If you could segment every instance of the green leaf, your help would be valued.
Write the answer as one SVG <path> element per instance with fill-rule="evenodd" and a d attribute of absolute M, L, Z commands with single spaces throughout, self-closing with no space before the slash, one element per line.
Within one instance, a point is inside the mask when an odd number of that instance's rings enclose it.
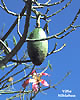
<path fill-rule="evenodd" d="M 3 70 L 4 70 L 6 66 L 1 66 L 0 69 Z"/>
<path fill-rule="evenodd" d="M 0 56 L 0 61 L 4 59 L 4 57 L 2 56 Z"/>
<path fill-rule="evenodd" d="M 13 36 L 13 41 L 15 47 L 17 43 L 15 36 Z"/>
<path fill-rule="evenodd" d="M 8 42 L 6 41 L 3 42 L 6 44 L 7 48 L 8 46 Z"/>
<path fill-rule="evenodd" d="M 2 50 L 3 49 L 3 45 L 1 43 L 0 45 L 0 49 Z M 5 44 L 8 48 L 8 44 L 7 41 L 4 41 Z"/>
<path fill-rule="evenodd" d="M 51 71 L 52 69 L 53 71 L 52 64 L 51 66 L 49 59 L 48 61 L 48 65 Z"/>

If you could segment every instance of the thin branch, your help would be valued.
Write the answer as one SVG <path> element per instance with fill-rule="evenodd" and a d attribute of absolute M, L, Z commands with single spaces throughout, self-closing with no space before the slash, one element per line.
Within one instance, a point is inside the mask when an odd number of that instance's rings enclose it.
<path fill-rule="evenodd" d="M 41 41 L 47 40 L 55 38 L 57 39 L 61 39 L 66 36 L 71 32 L 75 30 L 76 29 L 73 29 L 66 34 L 60 38 L 60 37 L 57 36 L 60 35 L 65 31 L 63 30 L 62 32 L 55 34 L 57 35 L 48 36 L 47 38 L 39 39 L 26 39 L 26 42 L 30 42 Z M 67 31 L 67 30 L 66 29 L 66 31 Z"/>
<path fill-rule="evenodd" d="M 48 3 L 52 0 L 49 0 L 45 3 L 44 4 L 44 5 L 43 5 L 40 4 L 42 3 L 38 3 L 37 0 L 35 2 L 35 3 L 37 6 L 41 6 L 44 7 L 45 4 L 46 5 L 48 5 Z M 34 7 L 34 6 L 33 5 L 33 7 Z"/>
<path fill-rule="evenodd" d="M 51 1 L 52 0 L 49 0 L 45 3 L 37 3 L 39 2 L 35 1 L 36 6 L 32 6 L 33 10 L 34 9 L 44 8 L 45 6 L 49 7 L 52 6 L 57 5 L 63 2 L 65 0 L 61 0 L 57 2 L 49 4 Z"/>
<path fill-rule="evenodd" d="M 68 77 L 71 73 L 71 71 L 70 71 L 68 72 L 67 72 L 63 79 L 58 82 L 59 83 L 54 84 L 54 87 L 62 83 L 65 79 L 66 77 L 67 79 L 67 75 Z"/>
<path fill-rule="evenodd" d="M 21 35 L 19 28 L 20 22 L 20 15 L 18 15 L 18 21 L 17 28 L 17 32 L 20 38 L 22 37 L 22 33 Z"/>
<path fill-rule="evenodd" d="M 67 7 L 69 6 L 69 4 L 73 1 L 71 0 L 64 6 L 64 7 L 52 14 L 46 17 L 47 18 L 49 18 L 57 14 Z"/>
<path fill-rule="evenodd" d="M 3 10 L 5 8 L 0 4 L 0 6 Z"/>
<path fill-rule="evenodd" d="M 36 9 L 43 8 L 45 6 L 32 6 L 32 9 Z"/>
<path fill-rule="evenodd" d="M 22 95 L 20 94 L 21 93 L 17 94 L 6 99 L 7 100 L 12 100 L 20 97 Z"/>
<path fill-rule="evenodd" d="M 69 26 L 62 31 L 54 35 L 50 36 L 46 37 L 48 38 L 40 39 L 28 39 L 27 37 L 26 42 L 30 42 L 29 41 L 31 42 L 38 41 L 48 40 L 53 38 L 60 39 L 61 39 L 69 34 L 70 32 L 75 31 L 75 28 L 80 27 L 80 25 L 74 26 L 73 25 L 77 19 L 80 13 L 80 8 L 75 17 Z M 72 28 L 72 30 L 71 30 L 61 37 L 59 37 L 57 36 L 61 35 L 69 29 Z"/>
<path fill-rule="evenodd" d="M 61 32 L 55 35 L 58 36 L 62 34 L 72 27 L 73 28 L 78 28 L 74 26 L 73 25 L 77 19 L 80 13 L 80 8 L 73 20 L 70 25 Z"/>
<path fill-rule="evenodd" d="M 20 64 L 23 63 L 31 62 L 31 60 L 20 60 L 10 59 L 10 61 L 15 62 Z"/>
<path fill-rule="evenodd" d="M 0 46 L 1 44 L 8 53 L 12 51 L 11 50 L 9 47 L 7 47 L 5 43 L 0 39 Z"/>
<path fill-rule="evenodd" d="M 36 0 L 36 5 L 39 6 L 44 6 L 42 7 L 48 6 L 46 7 L 57 5 L 63 2 L 65 0 L 61 0 L 57 2 L 49 4 L 51 0 L 49 0 L 45 3 L 38 3 Z"/>
<path fill-rule="evenodd" d="M 49 54 L 48 52 L 47 56 L 53 53 L 54 50 L 55 52 L 57 45 L 57 44 L 56 42 L 54 48 Z"/>
<path fill-rule="evenodd" d="M 62 50 L 66 45 L 67 44 L 63 44 L 63 46 L 61 46 L 58 50 L 52 51 L 52 52 L 47 55 L 49 55 L 53 53 L 56 53 Z"/>
<path fill-rule="evenodd" d="M 46 16 L 46 19 L 51 17 L 57 14 L 67 7 L 69 6 L 69 4 L 73 1 L 71 0 L 65 5 L 65 6 L 54 13 L 48 16 Z M 45 17 L 44 13 L 43 15 L 42 13 L 41 16 L 44 16 L 44 17 L 41 17 L 41 19 L 45 19 Z M 36 17 L 37 16 L 32 16 L 30 17 L 35 19 Z M 36 9 L 32 10 L 34 9 L 31 10 L 35 13 L 34 10 L 36 11 L 37 13 Z M 60 0 L 63 1 L 65 0 Z"/>
<path fill-rule="evenodd" d="M 39 4 L 42 6 L 49 6 L 47 7 L 57 5 L 62 3 L 64 0 L 60 0 L 60 1 L 54 3 L 48 4 L 50 2 L 48 2 L 44 4 Z"/>
<path fill-rule="evenodd" d="M 3 6 L 0 5 L 1 8 L 3 9 L 9 14 L 16 16 L 18 16 L 18 14 L 13 12 L 9 10 L 8 9 L 5 4 L 3 0 L 1 0 L 1 1 L 3 5 Z"/>
<path fill-rule="evenodd" d="M 17 91 L 5 90 L 7 91 L 3 90 L 0 90 L 0 94 L 12 94 L 19 93 L 23 93 L 23 91 Z M 24 91 L 24 93 L 31 93 L 30 89 L 29 91 Z"/>
<path fill-rule="evenodd" d="M 76 15 L 74 19 L 71 24 L 71 26 L 74 24 L 78 17 L 80 13 L 80 8 Z"/>
<path fill-rule="evenodd" d="M 56 42 L 54 48 L 52 51 L 52 52 L 56 50 L 57 44 Z"/>
<path fill-rule="evenodd" d="M 66 77 L 67 79 L 67 75 L 68 77 L 71 73 L 71 71 L 69 73 L 68 71 L 64 77 L 62 77 L 64 78 L 52 86 L 50 86 L 47 88 L 40 90 L 43 91 L 48 90 L 50 88 L 56 88 L 54 87 L 62 83 L 65 79 Z"/>
<path fill-rule="evenodd" d="M 73 29 L 72 29 L 68 32 L 62 36 L 60 37 L 56 36 L 56 39 L 62 39 L 63 38 L 72 32 L 76 30 L 75 28 Z"/>
<path fill-rule="evenodd" d="M 10 73 L 19 65 L 17 64 L 9 71 L 1 78 L 0 79 L 1 81 L 3 79 Z"/>
<path fill-rule="evenodd" d="M 9 29 L 7 33 L 5 34 L 1 40 L 3 41 L 7 38 L 14 28 L 18 22 L 18 18 L 17 18 Z M 20 14 L 20 20 L 24 14 L 24 13 L 27 8 L 27 6 L 25 5 Z"/>
<path fill-rule="evenodd" d="M 5 81 L 9 79 L 11 77 L 13 77 L 17 75 L 23 71 L 31 66 L 32 64 L 28 65 L 26 67 L 19 71 L 8 77 L 0 82 L 1 85 L 4 81 Z"/>
<path fill-rule="evenodd" d="M 27 78 L 28 76 L 29 78 L 29 76 L 34 69 L 35 67 L 35 66 L 34 64 L 29 74 L 26 76 L 12 83 L 15 84 Z M 6 85 L 5 86 L 0 88 L 0 90 L 10 86 L 11 84 L 12 86 L 11 82 L 10 84 Z"/>
<path fill-rule="evenodd" d="M 17 53 L 24 43 L 28 32 L 29 23 L 31 12 L 31 7 L 32 3 L 31 0 L 28 0 L 27 2 L 27 6 L 26 4 L 27 8 L 28 6 L 27 13 L 25 24 L 23 35 L 22 37 L 12 51 L 7 55 L 6 56 L 0 63 L 0 67 L 7 64 L 10 59 Z"/>
<path fill-rule="evenodd" d="M 61 46 L 58 50 L 54 50 L 54 48 L 50 53 L 49 52 L 47 56 L 52 55 L 50 54 L 56 53 L 62 50 L 66 45 L 67 44 L 63 44 L 63 46 Z"/>

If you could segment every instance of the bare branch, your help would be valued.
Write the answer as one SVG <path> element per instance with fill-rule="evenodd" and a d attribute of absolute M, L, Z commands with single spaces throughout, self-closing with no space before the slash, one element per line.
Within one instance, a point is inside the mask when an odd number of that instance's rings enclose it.
<path fill-rule="evenodd" d="M 28 7 L 27 12 L 26 20 L 24 30 L 23 36 L 22 37 L 17 44 L 13 50 L 7 55 L 6 56 L 0 63 L 0 67 L 7 64 L 10 59 L 15 55 L 22 46 L 24 44 L 28 31 L 29 23 L 31 12 L 31 4 L 32 6 L 31 0 L 28 0 L 26 7 L 27 6 Z"/>
<path fill-rule="evenodd" d="M 19 93 L 23 93 L 23 91 L 13 91 L 9 90 L 3 91 L 5 90 L 0 90 L 0 94 L 12 94 Z M 31 93 L 30 89 L 29 91 L 24 91 L 24 93 Z"/>
<path fill-rule="evenodd" d="M 73 1 L 71 0 L 64 6 L 64 7 L 52 14 L 48 16 L 47 17 L 47 18 L 51 17 L 57 14 L 67 7 L 69 6 L 69 4 Z"/>
<path fill-rule="evenodd" d="M 66 36 L 73 31 L 75 31 L 75 28 L 80 27 L 80 25 L 74 26 L 73 25 L 77 19 L 80 13 L 80 8 L 75 17 L 69 26 L 62 31 L 54 35 L 50 36 L 46 37 L 48 38 L 40 39 L 26 39 L 26 42 L 32 41 L 30 42 L 39 41 L 48 40 L 53 38 L 60 39 L 61 39 Z M 71 30 L 61 37 L 59 37 L 57 36 L 61 35 L 69 29 L 72 28 Z"/>
<path fill-rule="evenodd" d="M 22 37 L 22 33 L 21 35 L 19 28 L 20 20 L 20 15 L 18 15 L 18 21 L 17 28 L 17 32 L 20 38 Z"/>
<path fill-rule="evenodd" d="M 46 1 L 48 2 L 41 4 L 43 3 L 38 3 L 36 0 L 36 5 L 39 6 L 43 6 L 43 7 L 47 6 L 47 7 L 56 5 L 61 3 L 65 0 L 61 0 L 57 2 L 49 4 L 51 0 Z"/>
<path fill-rule="evenodd" d="M 0 39 L 0 45 L 2 45 L 5 51 L 6 50 L 8 53 L 12 51 L 11 50 L 9 47 L 7 47 L 5 43 Z"/>
<path fill-rule="evenodd" d="M 7 38 L 14 28 L 18 22 L 18 18 L 17 18 L 12 25 L 8 31 L 3 37 L 1 40 L 3 41 Z M 27 6 L 25 5 L 20 14 L 20 20 L 24 14 L 24 13 L 27 8 Z"/>
<path fill-rule="evenodd" d="M 9 11 L 5 4 L 3 0 L 1 0 L 1 1 L 3 5 L 3 6 L 0 5 L 1 8 L 3 9 L 9 14 L 16 16 L 17 16 L 19 15 L 11 11 Z"/>
<path fill-rule="evenodd" d="M 66 45 L 67 44 L 63 44 L 63 46 L 61 46 L 58 50 L 54 50 L 54 48 L 50 53 L 49 52 L 47 56 L 52 55 L 50 54 L 56 53 L 62 50 Z"/>
<path fill-rule="evenodd" d="M 34 64 L 31 70 L 27 76 L 25 76 L 18 80 L 12 83 L 15 84 L 29 77 L 29 76 L 34 69 L 35 67 L 35 66 Z M 11 83 L 7 85 L 5 85 L 5 86 L 0 88 L 0 90 L 12 85 Z"/>
<path fill-rule="evenodd" d="M 3 79 L 10 73 L 19 65 L 17 64 L 9 71 L 1 78 L 0 79 L 1 81 Z"/>
<path fill-rule="evenodd" d="M 19 64 L 24 63 L 31 62 L 31 60 L 20 60 L 10 59 L 10 61 L 18 63 L 21 63 Z"/>
<path fill-rule="evenodd" d="M 71 29 L 71 30 L 62 36 L 60 37 L 56 36 L 56 39 L 62 39 L 63 38 L 72 32 L 76 30 L 77 29 Z"/>
<path fill-rule="evenodd" d="M 1 80 L 0 83 L 1 84 L 6 81 L 11 77 L 13 77 L 17 75 L 23 71 L 31 66 L 32 64 L 28 65 L 26 67 L 19 71 L 10 76 L 3 80 L 2 79 L 4 78 L 0 79 Z M 17 65 L 15 65 L 14 68 L 17 68 L 15 66 Z M 4 74 L 3 78 L 5 76 Z M 13 71 L 13 70 L 12 69 L 12 71 Z"/>
<path fill-rule="evenodd" d="M 64 9 L 69 6 L 69 5 L 72 2 L 72 0 L 69 1 L 65 6 L 54 13 L 48 16 L 46 16 L 46 19 L 51 17 L 59 13 L 60 12 Z M 62 3 L 64 0 L 59 1 L 58 3 L 54 3 L 49 5 L 49 6 L 52 6 L 56 4 Z M 41 19 L 45 19 L 45 14 L 41 14 Z M 35 8 L 34 10 L 32 9 L 32 10 L 36 14 L 38 11 Z M 37 18 L 35 16 L 31 16 L 31 18 Z M 42 5 L 45 5 L 45 4 L 42 4 Z M 40 5 L 40 3 L 38 5 Z M 42 17 L 43 15 L 44 17 Z M 47 6 L 47 5 L 46 5 Z M 35 12 L 34 11 L 35 11 Z M 40 12 L 39 12 L 40 13 Z"/>

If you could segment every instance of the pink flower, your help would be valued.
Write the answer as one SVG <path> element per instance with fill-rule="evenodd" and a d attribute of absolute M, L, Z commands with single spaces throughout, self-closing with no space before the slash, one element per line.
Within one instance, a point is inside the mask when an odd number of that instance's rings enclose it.
<path fill-rule="evenodd" d="M 45 76 L 49 76 L 49 74 L 47 73 L 40 73 Z"/>
<path fill-rule="evenodd" d="M 32 85 L 33 90 L 36 92 L 38 91 L 38 85 L 34 83 Z"/>
<path fill-rule="evenodd" d="M 41 79 L 41 81 L 42 85 L 46 86 L 50 86 L 49 85 L 45 80 Z"/>
<path fill-rule="evenodd" d="M 36 70 L 33 70 L 31 73 L 32 76 L 34 72 L 35 74 L 36 72 Z"/>
<path fill-rule="evenodd" d="M 24 88 L 29 84 L 29 79 L 28 79 L 25 81 L 24 82 L 22 85 Z"/>
<path fill-rule="evenodd" d="M 44 80 L 40 78 L 44 75 L 45 76 L 49 76 L 49 74 L 47 73 L 42 73 L 44 72 L 40 73 L 36 73 L 36 70 L 33 70 L 31 74 L 32 76 L 32 78 L 28 79 L 25 81 L 24 81 L 23 85 L 22 83 L 23 88 L 27 88 L 25 87 L 30 83 L 32 83 L 32 87 L 33 91 L 37 92 L 39 87 L 39 83 L 40 83 L 45 86 L 49 86 L 49 84 Z"/>

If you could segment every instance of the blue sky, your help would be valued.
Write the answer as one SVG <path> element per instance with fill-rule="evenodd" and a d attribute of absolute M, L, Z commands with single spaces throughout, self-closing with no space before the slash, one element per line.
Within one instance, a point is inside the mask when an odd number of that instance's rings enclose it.
<path fill-rule="evenodd" d="M 67 36 L 60 40 L 56 39 L 53 39 L 49 40 L 49 52 L 53 49 L 56 42 L 57 42 L 57 49 L 61 47 L 65 42 L 66 46 L 66 47 L 59 52 L 51 55 L 47 57 L 43 63 L 40 67 L 46 67 L 49 59 L 53 69 L 53 71 L 52 72 L 49 68 L 47 71 L 50 75 L 49 77 L 45 77 L 45 81 L 46 80 L 49 82 L 50 79 L 52 85 L 55 84 L 60 81 L 64 77 L 67 72 L 71 71 L 71 73 L 62 83 L 57 86 L 56 85 L 57 90 L 53 89 L 50 89 L 46 91 L 43 92 L 45 93 L 39 93 L 34 100 L 38 100 L 40 97 L 40 100 L 63 100 L 79 100 L 80 98 L 80 82 L 79 78 L 80 74 L 80 28 L 77 28 L 76 31 L 75 31 L 71 33 Z M 49 24 L 49 28 L 50 36 L 57 33 L 62 31 L 65 28 L 70 25 L 70 24 L 74 18 L 76 14 L 80 8 L 80 0 L 72 0 L 72 3 L 66 8 L 61 12 L 51 18 L 51 22 Z M 8 14 L 0 8 L 0 33 L 4 24 L 5 24 L 4 31 L 3 33 L 5 34 L 16 18 L 17 17 Z M 21 0 L 5 0 L 5 2 L 9 10 L 16 12 L 20 12 L 24 5 L 23 1 Z M 62 94 L 63 93 L 62 90 L 66 90 L 73 91 L 69 94 L 73 95 L 77 95 L 76 96 L 75 98 L 69 98 L 71 97 L 65 98 L 58 97 L 58 94 Z M 64 0 L 64 1 L 61 5 L 57 5 L 51 8 L 49 13 L 54 12 L 59 9 L 63 7 L 69 0 Z M 13 47 L 11 40 L 13 35 L 15 35 L 18 40 L 17 32 L 16 30 L 17 26 L 13 31 L 11 35 L 8 37 L 8 41 L 10 45 L 10 48 L 14 48 Z M 34 29 L 35 23 L 35 21 L 31 19 L 30 24 L 29 32 L 30 32 Z M 20 31 L 23 32 L 24 24 L 25 20 L 23 19 L 25 18 L 21 19 L 20 27 Z M 74 25 L 80 25 L 80 14 L 79 16 Z M 7 67 L 4 71 L 0 70 L 0 76 L 3 72 L 3 74 L 8 70 Z M 1 95 L 0 98 L 6 100 L 5 98 L 8 96 Z M 41 21 L 41 27 L 45 26 L 44 25 L 44 21 Z M 18 54 L 20 58 L 20 55 L 22 55 L 22 52 L 18 52 L 21 54 Z M 59 1 L 57 0 L 52 0 L 52 2 Z M 20 78 L 22 76 L 18 76 L 16 79 Z M 16 87 L 19 87 L 17 84 Z M 26 48 L 24 45 L 23 48 L 24 46 L 26 50 Z M 22 84 L 23 82 L 19 83 Z M 14 100 L 18 100 L 18 97 L 17 99 Z M 41 1 L 44 2 L 44 0 Z M 27 73 L 27 70 L 26 71 Z"/>

